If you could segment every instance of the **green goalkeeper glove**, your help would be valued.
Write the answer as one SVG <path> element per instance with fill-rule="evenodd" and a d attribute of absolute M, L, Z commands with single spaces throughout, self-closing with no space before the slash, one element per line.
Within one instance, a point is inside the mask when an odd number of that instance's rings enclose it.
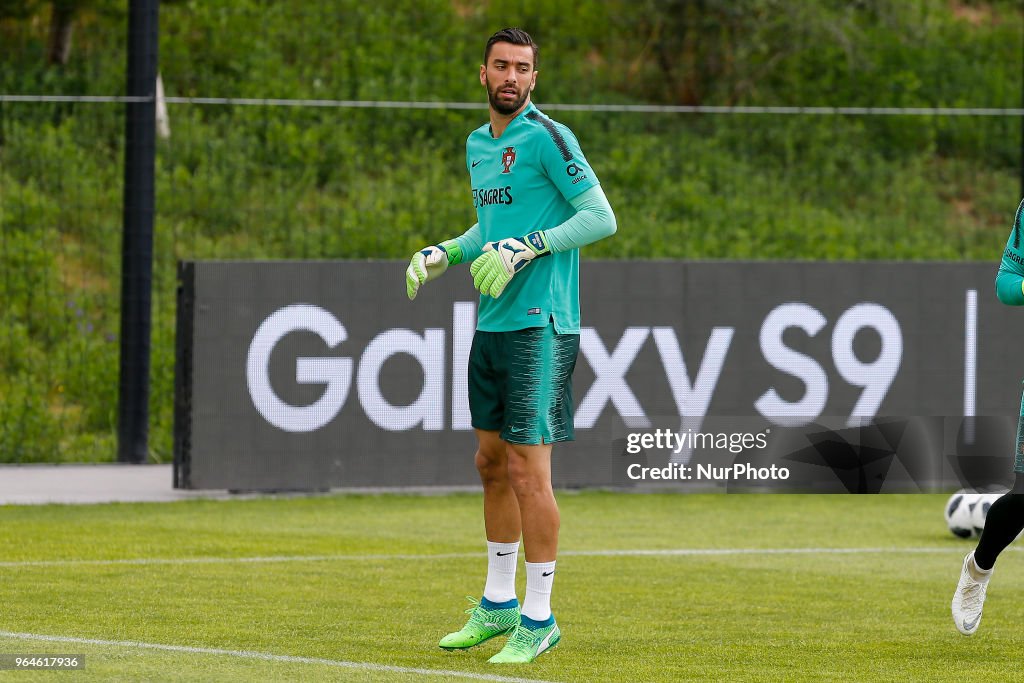
<path fill-rule="evenodd" d="M 475 288 L 482 294 L 498 298 L 515 275 L 528 265 L 533 259 L 550 254 L 550 249 L 542 231 L 535 231 L 524 237 L 518 238 L 509 238 L 486 244 L 483 248 L 484 253 L 472 263 L 471 268 Z"/>
<path fill-rule="evenodd" d="M 406 271 L 407 296 L 412 301 L 417 295 L 420 286 L 439 277 L 445 272 L 449 265 L 454 265 L 462 261 L 462 252 L 457 240 L 445 240 L 439 245 L 429 246 L 414 254 Z"/>

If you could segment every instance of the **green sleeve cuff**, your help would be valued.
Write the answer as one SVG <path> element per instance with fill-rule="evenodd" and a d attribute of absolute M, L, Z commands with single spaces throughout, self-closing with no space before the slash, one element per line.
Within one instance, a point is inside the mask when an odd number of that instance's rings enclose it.
<path fill-rule="evenodd" d="M 442 247 L 446 252 L 449 266 L 455 265 L 463 261 L 463 254 L 462 249 L 459 243 L 456 239 L 451 239 L 443 242 L 438 246 Z"/>

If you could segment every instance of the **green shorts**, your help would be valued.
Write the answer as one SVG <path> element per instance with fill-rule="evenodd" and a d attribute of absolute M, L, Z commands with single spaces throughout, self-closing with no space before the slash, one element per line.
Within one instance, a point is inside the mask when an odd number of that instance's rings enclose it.
<path fill-rule="evenodd" d="M 579 349 L 579 334 L 556 334 L 552 323 L 543 328 L 531 328 L 508 332 L 475 332 L 469 359 L 468 387 L 472 426 L 477 429 L 500 432 L 500 437 L 507 442 L 521 444 L 538 444 L 574 440 L 571 379 Z"/>

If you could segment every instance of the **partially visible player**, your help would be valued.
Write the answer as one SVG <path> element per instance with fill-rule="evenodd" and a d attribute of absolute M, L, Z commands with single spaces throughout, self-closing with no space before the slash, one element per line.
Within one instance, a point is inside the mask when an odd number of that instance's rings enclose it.
<path fill-rule="evenodd" d="M 579 348 L 580 320 L 578 282 L 579 248 L 616 232 L 615 216 L 572 131 L 544 115 L 530 100 L 537 78 L 537 46 L 527 32 L 509 27 L 494 34 L 487 42 L 479 77 L 488 94 L 490 122 L 468 136 L 466 159 L 478 222 L 462 235 L 414 254 L 406 276 L 408 296 L 413 299 L 421 286 L 457 263 L 473 260 L 471 272 L 480 295 L 478 320 L 469 360 L 469 402 L 478 444 L 475 461 L 483 486 L 488 568 L 482 599 L 468 610 L 471 616 L 463 628 L 444 637 L 439 644 L 444 649 L 467 649 L 498 635 L 511 634 L 503 649 L 489 660 L 494 663 L 527 663 L 560 641 L 561 633 L 550 608 L 560 520 L 551 482 L 551 444 L 574 439 L 571 378 Z M 521 608 L 516 596 L 515 579 L 520 536 L 526 551 L 526 596 Z"/>
<path fill-rule="evenodd" d="M 950 606 L 956 627 L 963 635 L 972 635 L 979 626 L 988 585 L 998 555 L 1014 540 L 1024 527 L 1024 396 L 1022 396 L 1016 443 L 1014 471 L 1015 479 L 1012 489 L 993 503 L 989 511 L 977 548 L 966 556 L 963 562 L 960 578 Z M 996 295 L 1003 304 L 1018 306 L 1024 305 L 1024 245 L 1022 241 L 1024 214 L 1024 200 L 1017 210 L 996 278 Z"/>

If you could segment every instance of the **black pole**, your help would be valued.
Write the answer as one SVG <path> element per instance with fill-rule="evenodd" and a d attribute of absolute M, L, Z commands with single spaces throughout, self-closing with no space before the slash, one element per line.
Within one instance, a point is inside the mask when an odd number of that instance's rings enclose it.
<path fill-rule="evenodd" d="M 118 429 L 118 461 L 131 463 L 145 463 L 148 456 L 148 418 L 153 244 L 155 149 L 155 92 L 158 58 L 158 0 L 130 0 L 128 33 L 127 96 L 145 99 L 126 103 L 121 312 L 120 363 Z"/>

